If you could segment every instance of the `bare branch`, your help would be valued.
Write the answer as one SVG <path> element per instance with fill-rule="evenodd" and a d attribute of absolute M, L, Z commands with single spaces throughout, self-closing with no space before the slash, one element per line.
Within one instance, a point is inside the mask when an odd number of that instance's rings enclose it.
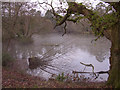
<path fill-rule="evenodd" d="M 65 22 L 64 30 L 65 30 L 62 36 L 64 36 L 66 33 L 66 29 L 67 23 Z"/>

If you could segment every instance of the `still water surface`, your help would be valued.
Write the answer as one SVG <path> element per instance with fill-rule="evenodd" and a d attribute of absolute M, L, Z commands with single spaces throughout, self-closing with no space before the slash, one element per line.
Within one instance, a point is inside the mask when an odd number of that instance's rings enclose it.
<path fill-rule="evenodd" d="M 62 37 L 61 35 L 55 34 L 50 34 L 46 35 L 33 35 L 33 44 L 27 45 L 23 45 L 19 43 L 15 42 L 9 49 L 9 50 L 14 57 L 20 61 L 19 64 L 22 60 L 22 64 L 25 60 L 26 61 L 22 67 L 23 69 L 29 64 L 28 62 L 28 58 L 31 57 L 38 57 L 44 59 L 42 60 L 50 61 L 49 64 L 49 66 L 44 68 L 44 71 L 39 68 L 39 67 L 33 70 L 27 69 L 26 70 L 27 73 L 35 76 L 39 76 L 44 78 L 47 79 L 52 75 L 46 72 L 45 71 L 47 71 L 57 75 L 62 73 L 63 72 L 66 74 L 72 74 L 72 71 L 83 71 L 88 72 L 86 71 L 92 72 L 92 68 L 90 67 L 86 67 L 83 65 L 79 63 L 81 62 L 87 64 L 92 64 L 94 67 L 94 71 L 96 72 L 101 71 L 105 71 L 109 70 L 109 66 L 110 66 L 109 62 L 110 52 L 110 48 L 111 44 L 110 41 L 105 38 L 104 37 L 96 41 L 91 42 L 91 41 L 96 38 L 92 35 L 65 35 Z M 97 81 L 106 81 L 108 77 L 108 74 L 103 74 L 98 77 Z M 92 75 L 86 74 L 84 75 L 87 77 L 92 77 Z"/>

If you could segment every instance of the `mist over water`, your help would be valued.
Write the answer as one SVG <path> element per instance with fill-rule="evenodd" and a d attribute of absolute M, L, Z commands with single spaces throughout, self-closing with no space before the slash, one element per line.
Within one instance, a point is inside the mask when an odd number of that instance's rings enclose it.
<path fill-rule="evenodd" d="M 94 71 L 96 72 L 101 71 L 105 71 L 109 70 L 110 63 L 109 65 L 110 50 L 111 44 L 109 40 L 108 40 L 104 37 L 96 41 L 91 42 L 91 41 L 96 38 L 92 35 L 85 35 L 81 34 L 77 35 L 67 35 L 67 34 L 62 37 L 61 35 L 57 34 L 53 34 L 37 35 L 37 34 L 32 36 L 34 42 L 32 43 L 34 44 L 27 45 L 23 45 L 17 42 L 12 43 L 15 44 L 13 45 L 11 44 L 9 51 L 19 62 L 20 63 L 22 63 L 22 69 L 26 69 L 24 70 L 29 74 L 36 76 L 39 76 L 44 78 L 47 79 L 51 77 L 51 73 L 47 73 L 50 72 L 57 75 L 62 73 L 63 72 L 66 74 L 72 74 L 72 71 L 77 71 L 92 72 L 92 68 L 90 67 L 86 67 L 83 65 L 79 63 L 82 62 L 86 64 L 92 64 L 94 67 Z M 28 58 L 31 57 L 38 57 L 44 60 L 49 61 L 49 65 L 44 68 L 45 71 L 41 70 L 39 67 L 33 70 L 30 70 L 28 67 L 29 63 L 28 62 Z M 103 74 L 98 77 L 97 81 L 106 81 L 108 77 L 108 74 Z M 85 74 L 86 77 L 93 77 L 88 74 Z M 49 71 L 48 72 L 44 72 L 47 71 Z"/>

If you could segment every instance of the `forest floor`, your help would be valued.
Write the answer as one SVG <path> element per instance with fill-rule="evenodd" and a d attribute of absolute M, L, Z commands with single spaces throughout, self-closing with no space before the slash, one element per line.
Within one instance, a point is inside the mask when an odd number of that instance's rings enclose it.
<path fill-rule="evenodd" d="M 62 82 L 55 80 L 50 80 L 46 81 L 39 77 L 32 76 L 24 73 L 12 70 L 8 68 L 4 68 L 3 66 L 2 71 L 2 87 L 5 88 L 111 88 L 111 86 L 107 86 L 105 82 L 87 82 L 83 83 L 82 81 L 82 83 L 78 82 L 80 83 L 70 82 Z"/>

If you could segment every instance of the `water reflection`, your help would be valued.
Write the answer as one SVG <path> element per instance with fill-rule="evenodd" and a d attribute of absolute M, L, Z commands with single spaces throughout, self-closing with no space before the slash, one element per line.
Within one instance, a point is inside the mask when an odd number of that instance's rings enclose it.
<path fill-rule="evenodd" d="M 70 73 L 73 71 L 83 71 L 85 66 L 81 65 L 80 62 L 87 63 L 85 64 L 90 64 L 94 65 L 95 69 L 95 71 L 105 71 L 109 70 L 109 64 L 110 48 L 111 44 L 106 38 L 102 38 L 99 40 L 95 42 L 91 43 L 91 39 L 92 41 L 95 37 L 91 35 L 66 35 L 63 37 L 60 35 L 52 34 L 48 34 L 50 35 L 34 35 L 33 37 L 34 43 L 30 45 L 22 45 L 16 42 L 13 42 L 14 45 L 11 45 L 10 49 L 9 47 L 9 51 L 16 59 L 23 60 L 23 59 L 28 61 L 24 64 L 29 65 L 28 58 L 33 57 L 38 57 L 42 59 L 43 60 L 50 61 L 52 61 L 48 64 L 54 66 L 54 69 L 50 67 L 49 66 L 44 68 L 44 70 L 40 70 L 42 69 L 39 67 L 33 70 L 27 69 L 27 73 L 28 73 L 35 76 L 41 76 L 47 79 L 52 75 L 47 72 L 55 73 L 53 74 L 58 74 L 64 72 L 66 73 L 64 74 Z M 106 74 L 102 74 L 97 80 L 107 80 L 108 75 Z M 88 67 L 84 70 L 87 71 L 92 71 L 92 69 Z M 102 76 L 102 79 L 101 78 Z"/>

